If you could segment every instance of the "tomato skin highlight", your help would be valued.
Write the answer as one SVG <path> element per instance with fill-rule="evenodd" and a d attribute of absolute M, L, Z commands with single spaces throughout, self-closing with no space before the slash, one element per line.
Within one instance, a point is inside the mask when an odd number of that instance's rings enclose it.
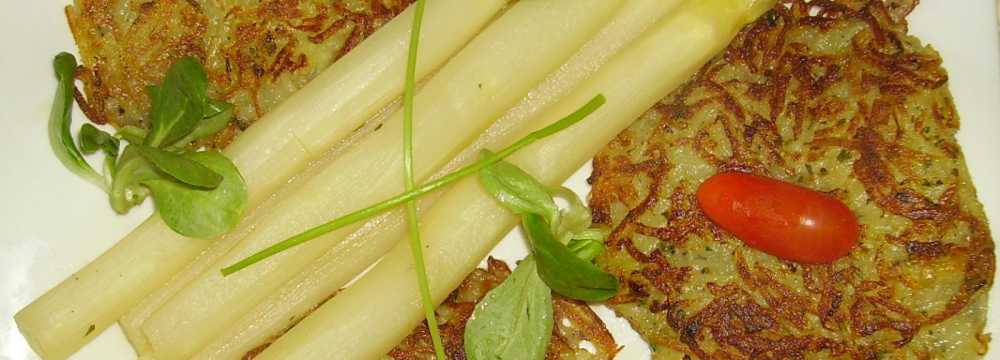
<path fill-rule="evenodd" d="M 860 229 L 856 216 L 843 202 L 832 196 L 782 181 L 746 173 L 728 172 L 712 176 L 699 187 L 696 196 L 702 210 L 714 223 L 743 241 L 749 246 L 782 259 L 805 263 L 829 263 L 847 255 L 858 242 Z"/>

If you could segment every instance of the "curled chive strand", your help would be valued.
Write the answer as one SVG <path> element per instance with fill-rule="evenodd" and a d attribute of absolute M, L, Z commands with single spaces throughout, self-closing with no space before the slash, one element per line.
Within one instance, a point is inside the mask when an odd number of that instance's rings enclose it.
<path fill-rule="evenodd" d="M 415 89 L 415 72 L 421 27 L 426 0 L 416 0 L 413 23 L 411 32 L 406 71 L 403 104 L 403 159 L 405 191 L 412 191 L 415 187 L 413 164 L 413 113 Z M 435 314 L 435 304 L 432 300 L 423 252 L 415 201 L 410 199 L 406 204 L 407 219 L 409 230 L 410 246 L 415 267 L 415 271 L 426 320 L 437 359 L 446 359 Z"/>
<path fill-rule="evenodd" d="M 597 95 L 579 109 L 556 122 L 542 129 L 533 132 L 509 146 L 497 152 L 491 157 L 487 157 L 435 180 L 426 183 L 406 192 L 363 209 L 348 214 L 325 223 L 275 244 L 221 270 L 223 275 L 229 275 L 291 248 L 351 224 L 385 212 L 409 201 L 414 200 L 492 165 L 534 142 L 571 126 L 582 120 L 602 106 L 606 101 L 603 95 Z"/>

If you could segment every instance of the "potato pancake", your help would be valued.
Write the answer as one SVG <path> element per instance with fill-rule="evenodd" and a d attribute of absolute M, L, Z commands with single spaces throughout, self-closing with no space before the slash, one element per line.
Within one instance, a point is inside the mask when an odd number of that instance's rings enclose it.
<path fill-rule="evenodd" d="M 948 78 L 937 53 L 907 33 L 906 15 L 916 6 L 916 0 L 783 0 L 775 9 L 744 29 L 724 53 L 705 66 L 690 82 L 667 97 L 621 134 L 595 158 L 590 202 L 596 221 L 613 229 L 599 263 L 622 280 L 621 292 L 609 302 L 652 344 L 656 358 L 745 359 L 822 358 L 885 359 L 977 358 L 986 352 L 989 337 L 982 334 L 995 265 L 993 240 L 955 137 L 960 122 L 947 87 Z M 703 180 L 721 171 L 739 171 L 772 177 L 833 195 L 849 206 L 861 223 L 860 243 L 849 255 L 830 264 L 807 265 L 781 260 L 753 249 L 711 223 L 698 207 L 694 193 Z"/>
<path fill-rule="evenodd" d="M 146 127 L 149 103 L 145 87 L 161 82 L 170 66 L 180 57 L 195 56 L 204 64 L 210 81 L 209 96 L 235 104 L 235 121 L 228 130 L 217 135 L 215 146 L 224 146 L 237 133 L 248 126 L 314 77 L 407 7 L 413 0 L 277 0 L 255 1 L 225 0 L 216 1 L 194 0 L 77 0 L 65 10 L 83 62 L 77 76 L 83 83 L 84 95 L 77 93 L 77 102 L 93 122 Z"/>

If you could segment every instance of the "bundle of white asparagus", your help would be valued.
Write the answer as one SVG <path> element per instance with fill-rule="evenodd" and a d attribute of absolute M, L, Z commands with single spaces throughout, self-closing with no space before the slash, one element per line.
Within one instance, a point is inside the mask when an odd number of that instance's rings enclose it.
<path fill-rule="evenodd" d="M 323 236 L 225 278 L 218 270 L 278 241 L 402 191 L 402 120 L 391 104 L 401 94 L 412 8 L 391 21 L 242 135 L 225 152 L 245 175 L 254 209 L 235 230 L 216 240 L 188 239 L 174 233 L 155 215 L 107 252 L 18 313 L 17 324 L 36 352 L 45 359 L 65 359 L 117 319 L 141 357 L 153 359 L 235 359 L 273 341 L 259 356 L 268 359 L 378 358 L 386 353 L 422 321 L 422 310 L 401 213 L 391 212 Z M 607 104 L 577 125 L 518 152 L 508 159 L 550 186 L 562 182 L 640 114 L 679 85 L 730 41 L 739 28 L 773 6 L 774 0 L 523 0 L 509 7 L 505 0 L 428 0 L 416 75 L 423 83 L 415 99 L 414 129 L 415 179 L 421 183 L 473 160 L 479 149 L 500 147 L 569 113 L 595 95 L 604 94 Z M 485 193 L 473 176 L 419 202 L 429 279 L 435 302 L 441 302 L 515 224 L 516 218 Z M 354 133 L 364 123 L 381 125 Z M 370 267 L 354 284 L 339 290 Z"/>

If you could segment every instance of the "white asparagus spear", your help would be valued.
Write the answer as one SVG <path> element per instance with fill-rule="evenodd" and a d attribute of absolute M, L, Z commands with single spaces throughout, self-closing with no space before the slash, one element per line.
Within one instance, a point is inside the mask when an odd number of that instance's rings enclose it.
<path fill-rule="evenodd" d="M 244 221 L 244 226 L 219 239 L 182 270 L 172 277 L 168 283 L 159 288 L 134 307 L 119 320 L 119 325 L 141 359 L 153 359 L 152 346 L 141 329 L 142 324 L 164 303 L 202 273 L 215 266 L 215 262 L 235 245 L 247 232 L 247 228 L 256 224 L 256 219 L 249 218 Z M 366 122 L 364 127 L 355 132 L 348 139 L 337 145 L 320 161 L 315 162 L 291 181 L 296 182 L 305 181 L 321 170 L 322 166 L 329 162 L 380 127 L 400 106 L 397 100 L 382 110 L 374 117 Z M 295 190 L 298 186 L 288 185 L 283 187 L 257 209 L 250 216 L 269 212 L 269 208 L 287 193 Z M 372 219 L 352 236 L 376 236 L 372 232 L 373 224 L 378 224 L 378 229 L 387 228 L 392 222 L 385 218 Z M 245 332 L 251 329 L 241 329 Z"/>
<path fill-rule="evenodd" d="M 597 93 L 607 96 L 607 104 L 582 122 L 513 155 L 510 160 L 548 185 L 559 184 L 644 111 L 684 81 L 713 55 L 726 46 L 740 27 L 760 14 L 774 1 L 688 0 L 651 31 L 614 58 L 593 77 L 542 115 L 537 125 L 545 124 L 571 112 Z M 257 359 L 375 359 L 386 353 L 410 332 L 422 319 L 420 297 L 413 276 L 407 241 L 399 243 L 366 275 L 323 305 L 265 350 Z M 483 191 L 475 176 L 462 180 L 441 197 L 422 219 L 425 253 L 433 296 L 436 302 L 442 301 L 516 223 L 517 218 Z"/>
<path fill-rule="evenodd" d="M 342 243 L 335 246 L 310 266 L 312 270 L 304 271 L 237 321 L 229 325 L 225 331 L 197 354 L 193 359 L 219 359 L 240 358 L 249 351 L 271 341 L 342 287 L 363 269 L 368 267 L 395 245 L 403 234 L 403 218 L 396 214 L 388 214 L 377 219 L 377 226 L 371 221 L 362 228 L 370 232 L 363 235 L 356 233 Z M 597 34 L 553 74 L 525 96 L 521 103 L 506 114 L 476 141 L 438 174 L 442 175 L 477 159 L 481 148 L 494 148 L 498 145 L 515 141 L 512 129 L 522 126 L 542 109 L 540 104 L 553 101 L 592 74 L 609 58 L 674 7 L 680 0 L 632 0 L 627 2 Z"/>
<path fill-rule="evenodd" d="M 315 261 L 306 269 L 236 322 L 229 324 L 223 333 L 195 355 L 191 359 L 239 359 L 252 350 L 271 341 L 304 317 L 315 307 L 337 292 L 342 285 L 346 284 L 371 264 L 357 259 L 379 258 L 387 250 L 376 246 L 353 246 L 358 243 L 373 244 L 387 243 L 393 244 L 406 233 L 405 220 L 401 211 L 393 211 L 377 217 L 367 223 L 360 229 L 332 248 L 322 257 L 323 261 Z M 420 201 L 419 209 L 421 213 L 434 199 L 433 195 Z M 335 271 L 347 267 L 350 271 Z"/>
<path fill-rule="evenodd" d="M 216 268 L 205 272 L 164 304 L 141 326 L 159 360 L 186 359 L 204 346 L 230 323 L 235 321 L 358 226 L 345 228 L 288 251 L 228 277 L 223 277 L 218 270 L 270 245 L 323 222 L 401 192 L 401 114 L 397 114 L 378 131 L 348 150 L 277 203 L 268 216 L 263 216 L 253 231 L 219 261 Z M 481 33 L 443 67 L 421 89 L 415 100 L 418 107 L 414 123 L 415 177 L 421 181 L 440 168 L 471 142 L 500 115 L 572 54 L 601 27 L 623 2 L 604 0 L 546 0 L 519 2 Z"/>
<path fill-rule="evenodd" d="M 337 144 L 319 160 L 315 161 L 291 180 L 292 184 L 283 186 L 248 215 L 237 228 L 212 242 L 207 248 L 192 261 L 171 277 L 169 281 L 144 298 L 119 319 L 119 324 L 127 339 L 140 357 L 151 357 L 152 347 L 140 326 L 164 303 L 200 274 L 208 270 L 214 263 L 252 230 L 257 222 L 256 216 L 269 213 L 272 206 L 287 193 L 294 191 L 297 187 L 294 183 L 304 181 L 312 176 L 324 165 L 379 128 L 399 107 L 399 100 L 381 110 L 372 118 L 366 121 L 363 127 L 355 131 L 347 138 Z"/>
<path fill-rule="evenodd" d="M 407 10 L 373 35 L 237 138 L 225 151 L 246 178 L 252 208 L 314 159 L 402 93 L 402 79 L 404 73 L 412 10 Z M 193 259 L 209 244 L 210 240 L 185 238 L 171 231 L 156 214 L 112 248 L 20 311 L 15 318 L 22 333 L 38 355 L 46 359 L 66 358 L 99 334 L 126 311 Z M 437 0 L 428 5 L 425 15 L 427 23 L 422 34 L 421 62 L 417 69 L 418 77 L 428 74 L 449 58 L 486 24 L 506 4 L 506 0 Z"/>
<path fill-rule="evenodd" d="M 255 194 L 266 198 L 291 177 L 303 170 L 309 161 L 316 160 L 402 94 L 403 85 L 400 80 L 405 74 L 406 53 L 413 14 L 413 7 L 407 9 L 370 36 L 272 111 L 238 137 L 226 148 L 226 153 L 239 167 Z M 438 68 L 456 53 L 487 24 L 506 4 L 508 0 L 486 0 L 473 2 L 458 0 L 439 0 L 428 3 L 425 13 L 429 20 L 426 29 L 421 35 L 421 57 L 416 76 L 419 80 Z M 304 156 L 307 161 L 299 161 L 296 156 Z"/>

